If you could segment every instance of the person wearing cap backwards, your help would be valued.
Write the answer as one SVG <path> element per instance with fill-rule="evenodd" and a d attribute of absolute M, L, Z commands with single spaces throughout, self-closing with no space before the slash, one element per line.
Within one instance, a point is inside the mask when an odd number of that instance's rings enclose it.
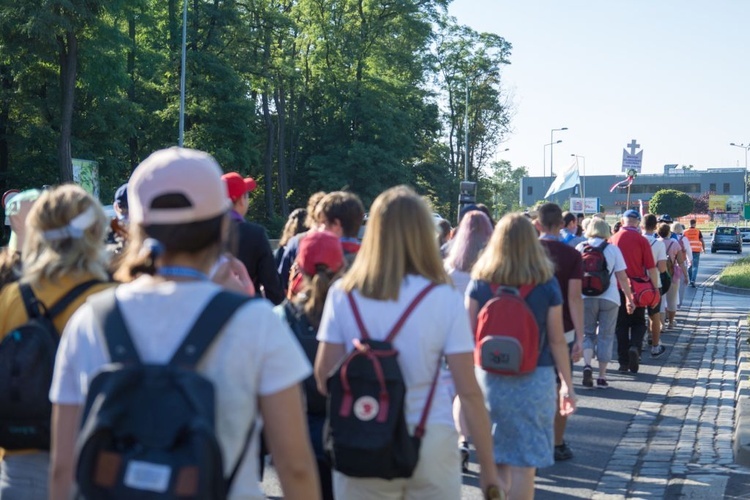
<path fill-rule="evenodd" d="M 275 312 L 287 322 L 303 348 L 310 362 L 313 363 L 319 346 L 316 337 L 328 291 L 332 283 L 342 275 L 345 269 L 345 256 L 339 237 L 334 233 L 327 231 L 313 231 L 301 240 L 295 263 L 298 267 L 303 280 L 300 290 L 293 298 L 274 308 Z M 310 376 L 304 382 L 307 410 L 307 422 L 316 458 L 323 500 L 333 500 L 332 473 L 329 460 L 324 450 L 323 441 L 323 429 L 326 417 L 326 398 L 318 392 L 314 377 Z"/>
<path fill-rule="evenodd" d="M 226 185 L 227 194 L 232 204 L 231 219 L 235 222 L 234 230 L 229 242 L 229 250 L 244 264 L 256 290 L 263 288 L 264 296 L 275 305 L 280 304 L 284 298 L 283 288 L 276 269 L 273 253 L 265 229 L 258 224 L 247 222 L 244 218 L 248 210 L 249 193 L 255 189 L 257 183 L 251 178 L 243 178 L 238 172 L 231 172 L 221 176 Z"/>
<path fill-rule="evenodd" d="M 208 280 L 208 274 L 217 262 L 229 232 L 231 207 L 218 163 L 208 153 L 175 147 L 153 153 L 136 168 L 129 182 L 130 240 L 123 263 L 115 276 L 125 283 L 116 288 L 115 298 L 135 348 L 144 364 L 167 364 L 206 305 L 223 289 L 220 284 Z M 312 367 L 286 325 L 273 312 L 271 304 L 264 299 L 245 302 L 228 321 L 196 367 L 213 385 L 217 413 L 214 431 L 222 454 L 225 475 L 229 476 L 236 464 L 240 464 L 227 494 L 229 499 L 265 499 L 258 480 L 258 433 L 247 436 L 255 420 L 262 416 L 265 436 L 271 448 L 286 500 L 319 499 L 317 475 L 305 423 L 300 382 L 310 375 Z M 81 411 L 92 377 L 111 362 L 109 352 L 93 301 L 86 302 L 67 324 L 57 355 L 50 397 L 53 404 L 51 500 L 70 498 L 75 464 L 75 449 Z"/>
<path fill-rule="evenodd" d="M 642 236 L 639 230 L 640 216 L 639 212 L 631 209 L 626 211 L 621 218 L 622 225 L 619 231 L 611 237 L 610 243 L 618 247 L 622 253 L 626 264 L 626 273 L 629 278 L 648 276 L 655 288 L 659 289 L 659 276 L 650 246 L 646 238 Z M 619 290 L 620 296 L 620 306 L 615 330 L 617 339 L 618 349 L 619 372 L 623 373 L 628 372 L 637 373 L 639 368 L 641 347 L 646 330 L 645 313 L 645 307 L 638 307 L 632 308 L 632 303 L 627 301 L 622 290 Z"/>

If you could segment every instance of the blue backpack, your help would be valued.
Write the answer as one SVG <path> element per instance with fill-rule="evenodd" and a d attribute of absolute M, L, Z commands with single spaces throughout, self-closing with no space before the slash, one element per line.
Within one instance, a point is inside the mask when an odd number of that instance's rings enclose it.
<path fill-rule="evenodd" d="M 236 311 L 252 298 L 224 290 L 217 293 L 202 312 L 167 365 L 142 364 L 124 321 L 113 289 L 89 299 L 103 330 L 112 363 L 96 375 L 90 384 L 83 412 L 82 427 L 77 444 L 78 458 L 76 476 L 79 498 L 116 500 L 137 498 L 141 500 L 184 498 L 205 499 L 224 499 L 244 457 L 244 451 L 253 433 L 254 423 L 249 427 L 243 452 L 229 477 L 225 477 L 221 451 L 215 433 L 215 400 L 213 384 L 194 369 L 224 326 Z"/>

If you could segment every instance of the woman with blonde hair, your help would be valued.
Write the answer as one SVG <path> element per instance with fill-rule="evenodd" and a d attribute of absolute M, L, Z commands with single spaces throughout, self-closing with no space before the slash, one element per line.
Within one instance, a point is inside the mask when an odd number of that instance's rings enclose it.
<path fill-rule="evenodd" d="M 466 304 L 473 330 L 475 331 L 479 312 L 485 304 L 494 297 L 499 286 L 512 287 L 532 286 L 525 301 L 533 313 L 538 326 L 541 340 L 537 368 L 533 372 L 523 375 L 502 375 L 490 373 L 477 366 L 476 375 L 482 389 L 493 426 L 494 459 L 500 478 L 509 488 L 509 499 L 531 499 L 534 494 L 534 480 L 536 468 L 553 465 L 553 426 L 555 410 L 565 416 L 573 413 L 575 406 L 568 349 L 563 330 L 561 290 L 554 274 L 554 266 L 548 257 L 531 222 L 521 213 L 505 215 L 497 225 L 485 250 L 473 268 L 472 279 L 466 294 Z M 560 375 L 560 407 L 556 410 L 555 367 Z"/>
<path fill-rule="evenodd" d="M 382 341 L 415 298 L 422 296 L 422 300 L 407 318 L 393 344 L 407 390 L 405 412 L 407 426 L 414 428 L 422 416 L 434 378 L 445 355 L 459 396 L 462 401 L 469 429 L 476 440 L 477 454 L 481 469 L 480 482 L 483 489 L 497 488 L 498 483 L 491 450 L 489 421 L 473 371 L 473 345 L 467 316 L 463 308 L 460 294 L 450 283 L 440 258 L 434 234 L 434 223 L 426 203 L 409 188 L 402 186 L 388 189 L 376 199 L 369 212 L 368 227 L 356 260 L 346 275 L 331 288 L 325 305 L 318 336 L 320 343 L 315 365 L 315 374 L 319 390 L 326 394 L 329 373 L 339 360 L 352 350 L 360 332 L 353 308 L 357 309 L 371 339 Z M 338 471 L 333 472 L 335 497 L 344 499 L 461 498 L 460 462 L 448 391 L 437 389 L 426 422 L 426 431 L 421 441 L 420 458 L 411 478 L 390 479 L 349 477 Z"/>
<path fill-rule="evenodd" d="M 107 259 L 104 243 L 107 219 L 99 202 L 80 187 L 69 183 L 43 192 L 30 208 L 26 217 L 24 236 L 21 251 L 21 280 L 6 285 L 0 293 L 0 341 L 4 339 L 22 325 L 28 322 L 31 314 L 50 314 L 55 331 L 62 333 L 70 317 L 89 295 L 108 286 Z M 0 459 L 0 498 L 46 498 L 48 481 L 49 452 L 39 449 L 18 449 L 15 444 L 12 450 L 5 450 L 4 457 Z M 18 411 L 12 402 L 0 403 L 0 420 L 7 421 L 8 415 Z M 43 363 L 34 367 L 35 377 L 43 370 L 48 370 L 51 381 L 53 353 L 48 367 Z M 1 359 L 7 360 L 7 343 L 0 344 Z M 49 433 L 49 423 L 44 425 L 43 433 Z M 28 421 L 26 425 L 33 426 L 37 421 Z M 0 441 L 0 447 L 10 446 Z M 24 375 L 22 361 L 18 360 Z M 40 395 L 46 400 L 46 391 Z M 23 378 L 16 384 L 24 384 Z"/>

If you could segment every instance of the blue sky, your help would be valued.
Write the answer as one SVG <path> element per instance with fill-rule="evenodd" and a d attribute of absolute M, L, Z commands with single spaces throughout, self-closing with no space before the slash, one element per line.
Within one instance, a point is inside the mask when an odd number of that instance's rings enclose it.
<path fill-rule="evenodd" d="M 550 129 L 568 127 L 567 131 L 555 132 L 554 140 L 564 140 L 554 147 L 554 172 L 571 165 L 573 153 L 585 157 L 586 174 L 621 174 L 622 149 L 634 138 L 643 148 L 643 173 L 661 173 L 665 164 L 693 164 L 697 169 L 745 166 L 745 150 L 729 146 L 730 142 L 750 144 L 750 0 L 735 0 L 453 0 L 448 13 L 476 30 L 499 34 L 512 44 L 511 64 L 503 69 L 502 77 L 515 105 L 512 132 L 500 149 L 510 148 L 497 157 L 528 168 L 532 175 L 543 175 L 543 154 L 546 149 L 546 170 L 549 174 Z"/>

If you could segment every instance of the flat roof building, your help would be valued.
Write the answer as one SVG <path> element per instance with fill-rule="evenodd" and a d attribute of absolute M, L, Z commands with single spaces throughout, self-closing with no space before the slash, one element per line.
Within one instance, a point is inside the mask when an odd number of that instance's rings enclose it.
<path fill-rule="evenodd" d="M 724 168 L 710 168 L 703 171 L 678 169 L 675 165 L 665 165 L 663 174 L 638 174 L 630 188 L 630 207 L 638 206 L 640 199 L 646 204 L 658 190 L 673 189 L 684 192 L 695 198 L 707 193 L 728 196 L 731 201 L 728 205 L 728 211 L 741 212 L 745 197 L 745 169 L 736 167 Z M 618 188 L 610 193 L 611 186 L 627 178 L 624 173 L 620 175 L 600 175 L 580 177 L 580 186 L 557 193 L 545 201 L 555 202 L 561 205 L 572 197 L 581 197 L 581 188 L 586 198 L 599 197 L 600 210 L 612 214 L 618 214 L 626 211 L 627 197 L 627 188 Z M 546 193 L 553 181 L 554 177 L 525 177 L 521 180 L 519 204 L 529 207 L 543 200 Z"/>

